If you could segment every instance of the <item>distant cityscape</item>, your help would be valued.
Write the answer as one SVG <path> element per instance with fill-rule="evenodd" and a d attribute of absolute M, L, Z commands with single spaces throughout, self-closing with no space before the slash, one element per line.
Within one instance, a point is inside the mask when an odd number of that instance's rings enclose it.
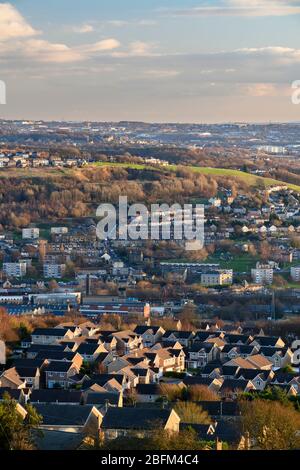
<path fill-rule="evenodd" d="M 300 57 L 299 34 L 300 0 L 150 0 L 26 1 L 0 0 L 0 447 L 1 470 L 14 466 L 37 466 L 93 468 L 119 466 L 134 470 L 142 466 L 254 466 L 287 465 L 300 452 Z"/>
<path fill-rule="evenodd" d="M 167 145 L 202 148 L 207 147 L 220 147 L 230 148 L 236 146 L 250 150 L 261 150 L 274 155 L 279 154 L 299 155 L 300 143 L 299 133 L 300 123 L 268 123 L 262 124 L 240 123 L 208 124 L 161 124 L 137 122 L 122 122 L 116 123 L 94 122 L 55 122 L 33 121 L 0 121 L 0 128 L 1 144 L 39 145 L 60 144 L 80 146 L 90 148 L 94 146 L 106 144 L 111 147 L 122 145 L 156 146 Z"/>

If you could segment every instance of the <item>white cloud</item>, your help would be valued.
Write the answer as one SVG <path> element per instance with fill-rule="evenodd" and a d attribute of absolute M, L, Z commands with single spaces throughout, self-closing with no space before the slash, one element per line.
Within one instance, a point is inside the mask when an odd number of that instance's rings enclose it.
<path fill-rule="evenodd" d="M 286 16 L 300 14 L 300 2 L 296 0 L 224 0 L 221 3 L 208 6 L 206 5 L 202 5 L 198 7 L 174 10 L 164 10 L 173 16 L 242 16 L 255 17 L 278 16 Z"/>
<path fill-rule="evenodd" d="M 136 56 L 139 55 L 145 55 L 149 54 L 151 49 L 151 45 L 141 41 L 135 41 L 137 42 L 132 42 L 130 45 L 130 52 L 133 53 L 131 54 Z"/>
<path fill-rule="evenodd" d="M 93 44 L 80 46 L 77 48 L 80 50 L 84 53 L 85 51 L 88 55 L 89 53 L 106 52 L 111 51 L 115 49 L 120 47 L 121 45 L 119 41 L 113 38 L 108 38 Z"/>
<path fill-rule="evenodd" d="M 291 92 L 291 88 L 290 85 L 279 84 L 273 83 L 256 83 L 254 84 L 244 84 L 240 86 L 240 90 L 241 94 L 250 96 L 255 97 L 271 97 L 286 96 L 290 96 Z"/>
<path fill-rule="evenodd" d="M 180 75 L 181 72 L 176 70 L 156 69 L 158 70 L 155 69 L 151 70 L 147 70 L 144 72 L 144 76 L 147 78 L 156 79 L 160 79 L 176 77 L 176 76 Z"/>
<path fill-rule="evenodd" d="M 17 38 L 22 38 L 31 37 L 39 33 L 22 17 L 22 16 L 16 9 L 15 7 L 8 3 L 3 3 L 5 4 L 0 4 L 0 41 L 5 41 Z"/>
<path fill-rule="evenodd" d="M 84 23 L 84 24 L 72 27 L 72 31 L 79 34 L 83 34 L 90 33 L 94 31 L 94 26 L 88 23 Z"/>
<path fill-rule="evenodd" d="M 271 59 L 276 63 L 281 64 L 285 63 L 286 64 L 296 64 L 300 62 L 300 49 L 296 49 L 292 48 L 277 46 L 267 46 L 269 47 L 253 48 L 248 48 L 236 49 L 235 53 L 247 56 L 251 56 L 259 58 L 263 57 Z"/>
<path fill-rule="evenodd" d="M 144 19 L 135 19 L 130 21 L 120 20 L 109 20 L 103 23 L 104 25 L 108 25 L 117 27 L 132 26 L 153 26 L 157 24 L 158 23 L 154 20 Z"/>
<path fill-rule="evenodd" d="M 96 43 L 70 47 L 68 45 L 60 43 L 53 43 L 43 39 L 30 38 L 23 41 L 6 42 L 5 47 L 1 47 L 0 52 L 0 58 L 10 58 L 10 62 L 13 57 L 16 61 L 30 59 L 37 62 L 62 63 L 67 63 L 84 61 L 96 56 L 106 54 L 121 46 L 121 44 L 115 39 L 111 38 L 100 41 Z"/>
<path fill-rule="evenodd" d="M 153 48 L 155 47 L 155 44 L 151 43 L 147 43 L 142 41 L 135 41 L 130 43 L 127 50 L 113 53 L 114 58 L 115 57 L 123 58 L 130 57 L 152 57 L 159 56 L 159 54 L 153 52 Z"/>
<path fill-rule="evenodd" d="M 73 49 L 64 44 L 55 43 L 51 43 L 45 40 L 30 39 L 24 42 L 21 47 L 21 51 L 23 55 L 36 60 L 44 62 L 67 63 L 84 59 L 83 58 L 80 52 L 75 48 Z"/>
<path fill-rule="evenodd" d="M 35 36 L 41 33 L 34 29 L 18 11 L 10 3 L 0 4 L 0 42 L 1 40 L 0 55 L 0 59 L 21 60 L 30 59 L 37 62 L 62 63 L 67 63 L 87 60 L 95 55 L 109 52 L 121 46 L 120 42 L 113 38 L 104 39 L 96 43 L 72 47 L 62 43 L 54 43 L 42 38 L 36 40 Z M 88 24 L 84 24 L 77 31 L 82 33 L 91 31 L 92 26 Z"/>

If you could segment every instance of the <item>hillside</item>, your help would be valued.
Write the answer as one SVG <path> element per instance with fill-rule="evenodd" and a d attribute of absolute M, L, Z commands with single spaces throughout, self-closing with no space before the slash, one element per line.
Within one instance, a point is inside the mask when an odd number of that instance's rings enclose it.
<path fill-rule="evenodd" d="M 283 185 L 288 187 L 300 193 L 300 186 L 298 185 L 287 183 L 270 178 L 263 177 L 254 175 L 237 170 L 229 169 L 218 168 L 208 167 L 186 166 L 186 168 L 196 173 L 200 173 L 205 175 L 220 176 L 225 176 L 230 177 L 237 178 L 242 180 L 250 186 L 257 187 L 262 185 L 266 188 L 274 186 Z M 140 164 L 120 163 L 111 163 L 102 162 L 95 164 L 98 166 L 112 166 L 144 170 L 150 166 Z M 180 167 L 177 165 L 169 165 L 162 167 L 156 167 L 157 171 L 162 170 L 177 171 Z"/>
<path fill-rule="evenodd" d="M 161 167 L 151 167 L 145 164 L 127 163 L 117 163 L 99 162 L 92 165 L 99 167 L 111 167 L 140 170 L 153 169 L 157 171 L 169 171 L 173 172 L 177 171 L 181 168 L 185 168 L 195 173 L 199 173 L 204 175 L 219 176 L 223 176 L 241 180 L 245 183 L 254 188 L 269 188 L 273 186 L 283 185 L 300 193 L 300 186 L 282 181 L 250 174 L 242 171 L 231 169 L 208 167 L 187 166 L 169 165 Z M 80 177 L 83 171 L 82 169 L 54 168 L 9 168 L 0 170 L 0 178 L 41 178 L 64 177 L 69 176 Z"/>

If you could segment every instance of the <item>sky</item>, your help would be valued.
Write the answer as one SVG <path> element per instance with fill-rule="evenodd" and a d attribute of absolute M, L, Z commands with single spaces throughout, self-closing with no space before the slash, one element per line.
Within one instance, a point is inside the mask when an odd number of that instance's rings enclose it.
<path fill-rule="evenodd" d="M 0 1 L 0 80 L 6 84 L 6 105 L 0 104 L 0 118 L 11 119 L 115 121 L 125 120 L 155 122 L 233 122 L 300 121 L 300 106 L 292 103 L 292 82 L 300 79 L 300 0 L 77 0 L 28 0 Z"/>

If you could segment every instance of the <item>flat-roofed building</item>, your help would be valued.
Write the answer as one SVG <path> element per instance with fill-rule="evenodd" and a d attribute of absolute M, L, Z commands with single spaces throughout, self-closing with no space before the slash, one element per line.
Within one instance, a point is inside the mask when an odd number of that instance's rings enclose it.
<path fill-rule="evenodd" d="M 45 278 L 51 278 L 58 279 L 63 277 L 65 273 L 66 269 L 66 265 L 64 264 L 44 264 L 43 269 L 43 273 Z"/>
<path fill-rule="evenodd" d="M 38 239 L 39 237 L 39 228 L 23 228 L 22 231 L 22 238 L 25 239 Z"/>
<path fill-rule="evenodd" d="M 52 227 L 51 230 L 51 234 L 56 235 L 67 234 L 68 232 L 68 227 Z"/>
<path fill-rule="evenodd" d="M 25 276 L 26 276 L 27 268 L 27 263 L 24 261 L 18 261 L 20 262 L 10 263 L 12 262 L 4 263 L 3 266 L 3 271 L 6 275 L 8 277 L 19 278 Z"/>
<path fill-rule="evenodd" d="M 273 268 L 268 264 L 263 264 L 257 263 L 256 268 L 251 269 L 251 277 L 255 284 L 272 284 L 273 280 Z"/>
<path fill-rule="evenodd" d="M 291 267 L 290 274 L 292 279 L 296 282 L 300 282 L 300 266 L 293 266 L 295 267 Z"/>
<path fill-rule="evenodd" d="M 204 287 L 215 286 L 231 285 L 233 281 L 233 271 L 231 270 L 215 270 L 217 271 L 212 271 L 204 273 L 201 274 L 201 285 L 206 286 Z"/>

